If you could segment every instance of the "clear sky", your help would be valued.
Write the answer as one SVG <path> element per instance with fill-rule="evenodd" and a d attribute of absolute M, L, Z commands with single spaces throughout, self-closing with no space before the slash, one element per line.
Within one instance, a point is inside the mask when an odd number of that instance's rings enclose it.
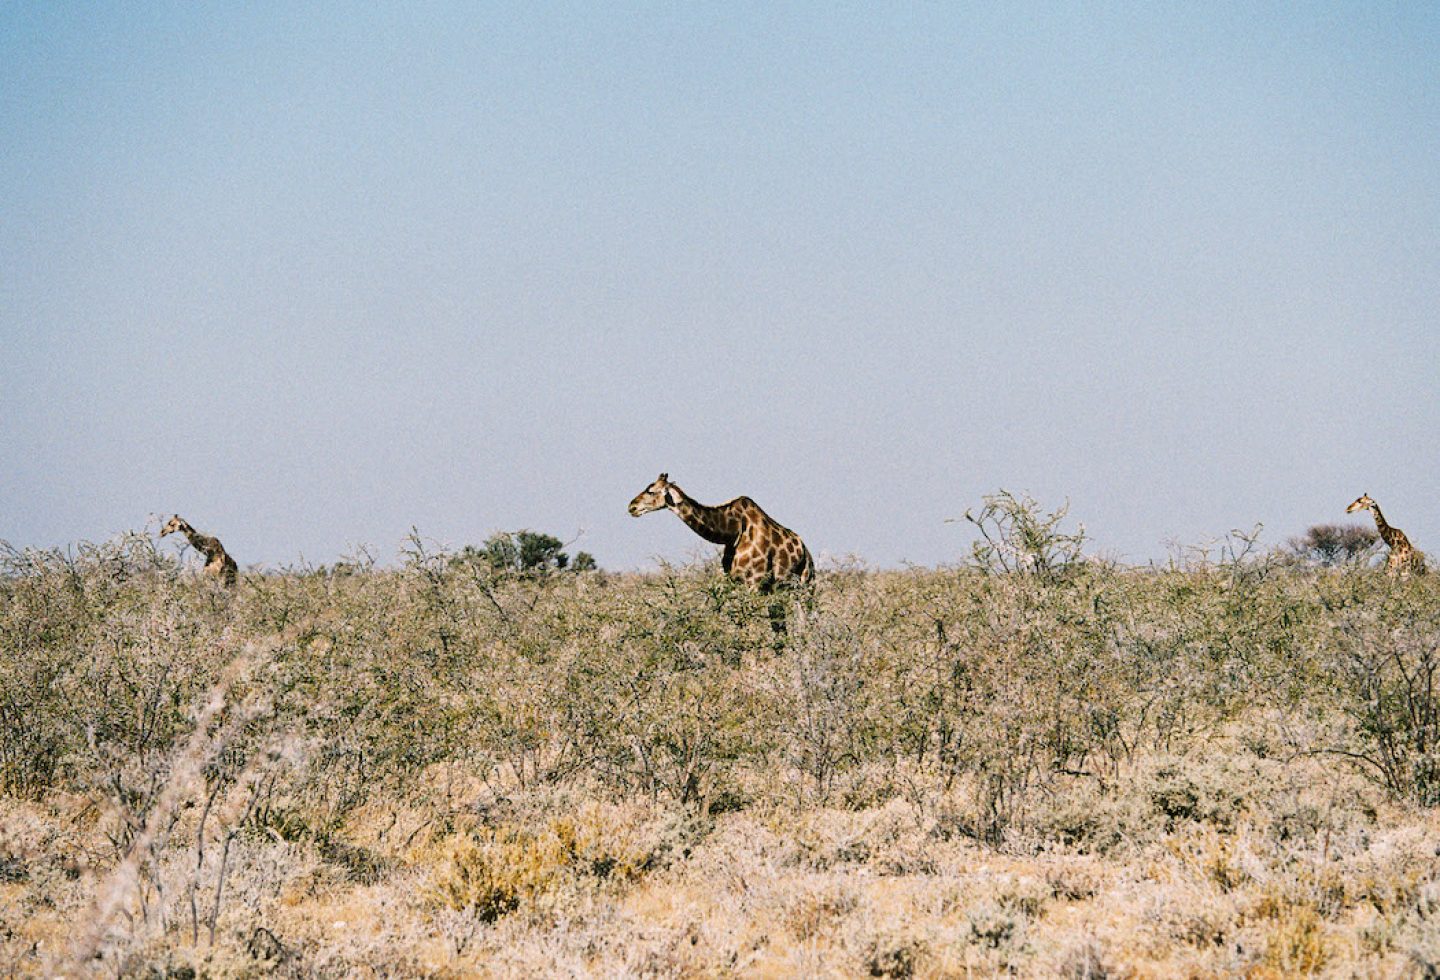
<path fill-rule="evenodd" d="M 1440 6 L 1433 3 L 1277 4 L 584 4 L 6 4 L 0 7 L 0 538 L 28 546 L 101 539 L 175 511 L 223 540 L 242 565 L 330 561 L 361 543 L 389 561 L 409 528 L 453 547 L 524 526 L 558 535 L 617 569 L 709 552 L 670 514 L 630 519 L 624 505 L 661 470 L 705 503 L 748 493 L 824 558 L 856 555 L 873 565 L 954 562 L 968 550 L 965 527 L 943 523 L 1001 487 L 1071 506 L 1102 552 L 1138 563 L 1260 521 L 1271 544 L 1328 520 L 1367 490 L 1423 550 L 1440 551 Z"/>

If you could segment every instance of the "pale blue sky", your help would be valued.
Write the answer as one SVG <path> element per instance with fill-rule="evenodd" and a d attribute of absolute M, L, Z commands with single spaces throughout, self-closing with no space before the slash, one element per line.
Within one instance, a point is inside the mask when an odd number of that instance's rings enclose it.
<path fill-rule="evenodd" d="M 10 4 L 0 18 L 0 539 L 43 546 L 104 537 L 175 511 L 223 539 L 242 564 L 329 561 L 362 542 L 388 560 L 411 525 L 453 547 L 520 526 L 556 533 L 615 569 L 690 556 L 703 544 L 668 514 L 629 519 L 625 503 L 661 470 L 706 503 L 747 492 L 824 556 L 858 555 L 875 565 L 956 561 L 969 536 L 945 522 L 1002 486 L 1073 507 L 1101 550 L 1137 562 L 1260 521 L 1272 543 L 1328 520 L 1366 489 L 1422 549 L 1440 545 L 1440 6 L 1433 4 L 719 4 Z"/>

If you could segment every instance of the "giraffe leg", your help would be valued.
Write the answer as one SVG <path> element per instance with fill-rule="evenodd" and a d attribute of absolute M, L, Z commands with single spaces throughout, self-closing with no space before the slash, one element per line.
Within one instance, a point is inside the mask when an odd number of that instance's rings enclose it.
<path fill-rule="evenodd" d="M 783 652 L 788 636 L 788 605 L 783 593 L 771 593 L 768 608 L 768 614 L 772 631 L 772 649 L 777 653 Z"/>

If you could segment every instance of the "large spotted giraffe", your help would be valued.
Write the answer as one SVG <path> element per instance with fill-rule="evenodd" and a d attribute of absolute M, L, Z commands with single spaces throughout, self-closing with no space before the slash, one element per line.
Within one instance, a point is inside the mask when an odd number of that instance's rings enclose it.
<path fill-rule="evenodd" d="M 236 583 L 238 569 L 236 563 L 217 538 L 201 534 L 176 514 L 164 526 L 159 533 L 161 538 L 175 531 L 184 534 L 193 548 L 205 555 L 207 562 L 204 568 L 204 573 L 220 580 L 224 585 L 233 587 Z"/>
<path fill-rule="evenodd" d="M 750 497 L 742 496 L 716 506 L 703 505 L 692 499 L 663 473 L 629 503 L 629 514 L 637 517 L 656 510 L 669 509 L 704 539 L 723 546 L 722 567 L 727 575 L 763 593 L 772 592 L 777 585 L 798 583 L 808 584 L 814 581 L 814 565 L 809 551 L 800 537 L 771 518 Z"/>
<path fill-rule="evenodd" d="M 1427 571 L 1423 554 L 1414 548 L 1403 531 L 1388 524 L 1385 520 L 1377 504 L 1367 493 L 1358 498 L 1347 507 L 1346 512 L 1350 513 L 1360 510 L 1370 510 L 1374 518 L 1379 535 L 1390 550 L 1386 565 L 1386 572 L 1392 576 L 1407 573 L 1422 575 Z"/>

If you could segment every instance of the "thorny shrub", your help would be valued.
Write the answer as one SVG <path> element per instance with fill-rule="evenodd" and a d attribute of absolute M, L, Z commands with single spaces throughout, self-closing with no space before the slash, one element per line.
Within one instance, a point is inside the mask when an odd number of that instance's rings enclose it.
<path fill-rule="evenodd" d="M 1218 824 L 1238 809 L 1191 776 L 1153 767 L 1225 734 L 1243 713 L 1267 712 L 1282 721 L 1253 743 L 1258 756 L 1326 755 L 1352 764 L 1401 802 L 1440 804 L 1440 576 L 1396 582 L 1369 568 L 1300 569 L 1243 535 L 1163 568 L 1128 569 L 1082 555 L 1082 538 L 1026 498 L 1000 494 L 971 519 L 983 532 L 972 562 L 950 569 L 885 572 L 844 569 L 822 574 L 814 600 L 796 608 L 778 648 L 764 598 L 735 587 L 708 565 L 644 575 L 514 576 L 412 540 L 400 568 L 382 569 L 363 559 L 336 567 L 247 575 L 233 593 L 186 573 L 141 534 L 67 552 L 0 548 L 0 793 L 32 801 L 58 791 L 92 798 L 106 823 L 114 854 L 89 859 L 98 867 L 131 863 L 111 884 L 158 911 L 141 919 L 202 936 L 223 913 L 230 845 L 241 836 L 310 843 L 361 875 L 377 861 L 345 839 L 348 818 L 368 805 L 397 800 L 453 816 L 518 793 L 566 792 L 688 813 L 696 835 L 720 813 L 769 806 L 874 806 L 899 797 L 947 799 L 937 831 L 1021 851 L 1059 844 L 1098 850 L 1195 822 Z M 589 838 L 573 827 L 483 823 L 448 815 L 412 832 L 448 854 L 435 901 L 495 918 L 580 875 L 638 875 L 649 860 L 613 827 Z M 1275 963 L 1305 966 L 1306 922 L 1296 917 Z M 160 874 L 166 850 L 194 850 L 180 892 Z M 998 938 L 1003 916 L 989 916 L 976 934 Z"/>

